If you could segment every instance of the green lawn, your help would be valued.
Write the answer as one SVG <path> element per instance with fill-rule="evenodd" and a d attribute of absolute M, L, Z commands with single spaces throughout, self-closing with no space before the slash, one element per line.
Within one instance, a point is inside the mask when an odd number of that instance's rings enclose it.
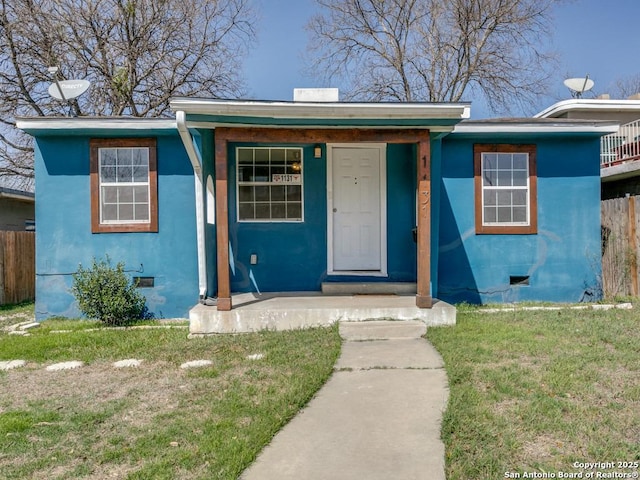
<path fill-rule="evenodd" d="M 521 475 L 525 472 L 580 472 L 573 462 L 639 462 L 640 455 L 640 322 L 637 310 L 592 311 L 588 310 L 530 311 L 487 313 L 468 308 L 459 310 L 456 327 L 429 328 L 427 337 L 443 356 L 450 382 L 450 397 L 442 428 L 446 451 L 447 479 L 452 480 L 515 478 L 506 476 L 507 472 Z M 603 472 L 632 472 L 633 469 L 614 468 Z"/>
<path fill-rule="evenodd" d="M 46 321 L 27 337 L 0 335 L 0 360 L 24 359 L 29 362 L 26 367 L 0 373 L 0 476 L 4 479 L 45 478 L 49 479 L 106 478 L 146 479 L 235 479 L 246 468 L 277 431 L 306 403 L 328 378 L 341 347 L 337 327 L 286 332 L 211 336 L 188 340 L 186 328 L 135 330 L 91 330 L 97 323 L 82 321 Z M 88 364 L 76 370 L 49 372 L 44 367 L 54 362 L 80 360 Z M 114 369 L 111 362 L 131 358 L 142 359 L 143 363 L 138 368 Z M 186 370 L 179 367 L 184 362 L 197 359 L 213 360 L 212 366 Z M 261 359 L 250 359 L 253 354 L 263 354 Z M 53 332 L 60 329 L 71 330 L 65 333 Z"/>

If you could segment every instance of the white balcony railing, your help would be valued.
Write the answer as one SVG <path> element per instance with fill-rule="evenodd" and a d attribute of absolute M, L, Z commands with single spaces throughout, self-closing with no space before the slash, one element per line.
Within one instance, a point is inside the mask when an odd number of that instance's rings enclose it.
<path fill-rule="evenodd" d="M 609 166 L 633 160 L 640 160 L 640 120 L 635 121 L 621 126 L 618 132 L 601 137 L 601 167 Z"/>

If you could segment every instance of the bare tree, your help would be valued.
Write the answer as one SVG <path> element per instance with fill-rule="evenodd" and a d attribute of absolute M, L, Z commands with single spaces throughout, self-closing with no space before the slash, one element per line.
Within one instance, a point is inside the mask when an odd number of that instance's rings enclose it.
<path fill-rule="evenodd" d="M 325 81 L 338 80 L 347 81 L 348 98 L 375 101 L 458 101 L 473 92 L 482 94 L 492 110 L 508 112 L 523 106 L 544 92 L 554 57 L 542 50 L 549 35 L 549 17 L 552 7 L 558 0 L 316 0 L 322 11 L 310 20 L 306 28 L 311 32 L 312 70 L 324 74 Z"/>
<path fill-rule="evenodd" d="M 14 129 L 16 116 L 75 115 L 106 115 L 163 116 L 169 113 L 168 99 L 175 95 L 222 97 L 238 96 L 244 92 L 240 61 L 254 37 L 254 13 L 248 0 L 0 0 L 0 177 L 13 178 L 15 183 L 29 184 L 33 179 L 32 148 L 28 138 Z M 53 99 L 45 92 L 52 79 L 48 72 L 48 66 L 59 66 L 61 77 L 88 79 L 93 85 L 87 93 L 67 104 Z"/>
<path fill-rule="evenodd" d="M 618 98 L 625 99 L 630 97 L 634 95 L 640 94 L 640 73 L 636 74 L 625 77 L 619 79 L 615 81 L 614 90 L 614 95 Z"/>

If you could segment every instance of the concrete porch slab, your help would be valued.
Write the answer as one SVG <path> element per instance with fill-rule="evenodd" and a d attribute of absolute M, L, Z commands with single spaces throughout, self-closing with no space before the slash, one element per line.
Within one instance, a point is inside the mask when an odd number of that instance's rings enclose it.
<path fill-rule="evenodd" d="M 238 333 L 265 330 L 286 330 L 309 327 L 330 325 L 338 321 L 395 320 L 418 320 L 428 326 L 443 325 L 453 325 L 456 321 L 456 308 L 435 298 L 432 309 L 418 309 L 415 304 L 415 296 L 387 295 L 366 295 L 330 296 L 317 292 L 287 292 L 283 293 L 254 294 L 250 293 L 232 295 L 232 311 L 218 311 L 215 306 L 207 306 L 200 304 L 191 309 L 189 314 L 191 334 Z"/>

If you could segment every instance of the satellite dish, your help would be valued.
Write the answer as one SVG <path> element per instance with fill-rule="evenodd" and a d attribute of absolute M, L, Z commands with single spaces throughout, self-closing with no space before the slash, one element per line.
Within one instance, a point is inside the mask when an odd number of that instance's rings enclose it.
<path fill-rule="evenodd" d="M 85 92 L 90 87 L 90 82 L 86 80 L 64 80 L 62 81 L 56 81 L 49 86 L 48 93 L 53 97 L 59 100 L 65 100 L 67 101 L 77 97 Z"/>
<path fill-rule="evenodd" d="M 592 89 L 594 85 L 594 81 L 590 79 L 588 74 L 585 78 L 568 78 L 562 83 L 572 91 L 572 95 L 576 98 L 580 98 L 584 92 L 588 91 Z"/>

